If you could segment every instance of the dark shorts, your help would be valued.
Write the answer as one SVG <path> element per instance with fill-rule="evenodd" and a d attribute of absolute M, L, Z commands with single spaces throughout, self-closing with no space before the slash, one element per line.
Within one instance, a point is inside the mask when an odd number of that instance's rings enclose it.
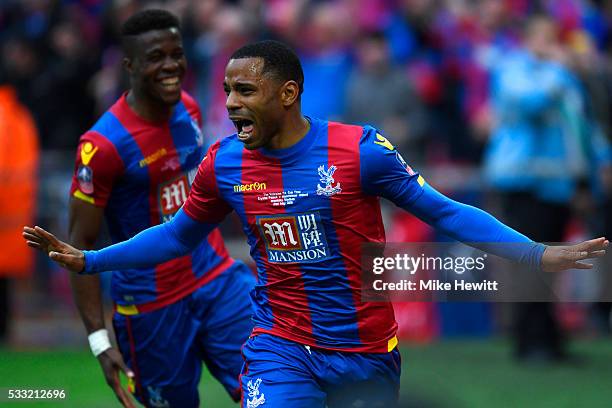
<path fill-rule="evenodd" d="M 239 376 L 243 363 L 240 349 L 252 331 L 252 309 L 249 294 L 255 283 L 255 278 L 246 265 L 237 261 L 230 269 L 188 296 L 175 303 L 150 312 L 129 316 L 115 313 L 113 321 L 119 347 L 126 363 L 136 374 L 133 391 L 137 399 L 147 407 L 176 407 L 187 408 L 199 406 L 198 386 L 204 361 L 211 373 L 235 400 L 240 399 Z"/>
<path fill-rule="evenodd" d="M 260 334 L 249 339 L 243 349 L 245 364 L 241 378 L 243 391 L 242 408 L 269 407 L 313 408 L 360 407 L 396 407 L 398 402 L 401 368 L 401 361 L 399 352 L 396 347 L 391 353 L 356 353 L 333 351 L 304 346 L 298 343 L 267 334 Z"/>

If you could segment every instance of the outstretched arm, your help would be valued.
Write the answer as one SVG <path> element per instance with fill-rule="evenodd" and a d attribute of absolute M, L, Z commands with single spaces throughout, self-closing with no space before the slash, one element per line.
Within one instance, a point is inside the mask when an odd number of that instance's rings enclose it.
<path fill-rule="evenodd" d="M 475 243 L 480 249 L 493 254 L 535 267 L 540 265 L 545 246 L 534 242 L 527 237 L 507 226 L 488 213 L 475 207 L 454 201 L 440 193 L 428 184 L 424 183 L 422 187 L 422 194 L 411 205 L 404 208 L 444 234 L 458 241 L 468 243 Z"/>
<path fill-rule="evenodd" d="M 412 170 L 392 144 L 374 129 L 366 126 L 361 141 L 361 176 L 362 186 L 365 192 L 387 198 L 398 206 L 414 214 L 438 230 L 455 239 L 479 247 L 487 252 L 549 271 L 557 271 L 574 268 L 585 269 L 593 266 L 580 261 L 589 258 L 604 256 L 608 242 L 604 237 L 569 246 L 547 246 L 533 242 L 529 238 L 505 225 L 489 214 L 477 208 L 456 202 L 438 192 L 426 183 L 422 176 Z"/>
<path fill-rule="evenodd" d="M 59 240 L 52 234 L 39 227 L 24 227 L 23 236 L 29 246 L 47 252 L 51 259 L 74 272 L 89 274 L 109 270 L 151 267 L 174 258 L 185 255 L 196 247 L 232 209 L 220 196 L 215 177 L 215 158 L 221 142 L 217 142 L 212 146 L 201 163 L 195 178 L 188 198 L 184 205 L 169 222 L 157 225 L 142 231 L 131 239 L 108 247 L 98 251 L 81 251 Z"/>
<path fill-rule="evenodd" d="M 59 240 L 52 234 L 39 227 L 24 227 L 23 235 L 28 245 L 46 252 L 52 260 L 74 272 L 89 274 L 108 270 L 150 267 L 177 257 L 185 255 L 196 247 L 216 225 L 196 221 L 189 216 L 181 209 L 170 222 L 149 228 L 141 232 L 129 240 L 110 246 L 99 251 L 81 251 Z"/>
<path fill-rule="evenodd" d="M 603 256 L 608 243 L 604 237 L 569 246 L 547 246 L 532 241 L 527 237 L 502 223 L 490 214 L 475 207 L 457 202 L 443 195 L 427 184 L 423 184 L 423 193 L 407 209 L 424 221 L 450 237 L 459 241 L 469 243 L 475 243 L 481 250 L 537 268 L 541 268 L 547 271 L 559 271 L 567 269 L 590 269 L 592 265 L 580 261 L 590 258 Z"/>

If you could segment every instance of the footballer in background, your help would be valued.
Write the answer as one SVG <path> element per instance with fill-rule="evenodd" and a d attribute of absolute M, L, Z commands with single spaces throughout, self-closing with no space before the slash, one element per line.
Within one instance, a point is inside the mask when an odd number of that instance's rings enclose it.
<path fill-rule="evenodd" d="M 252 330 L 249 292 L 254 284 L 254 277 L 246 265 L 231 258 L 225 248 L 219 231 L 215 230 L 187 255 L 143 269 L 121 268 L 113 272 L 111 292 L 115 307 L 113 323 L 119 350 L 112 347 L 105 328 L 99 276 L 72 276 L 74 298 L 87 331 L 92 351 L 99 361 L 108 384 L 125 407 L 132 406 L 131 398 L 121 385 L 118 372 L 123 371 L 129 376 L 129 389 L 143 405 L 158 407 L 199 407 L 198 387 L 203 363 L 235 401 L 241 393 L 238 379 L 243 361 L 239 349 Z M 198 104 L 180 88 L 186 66 L 178 19 L 167 11 L 150 9 L 134 14 L 124 23 L 121 33 L 125 55 L 124 66 L 129 75 L 131 86 L 80 140 L 71 191 L 69 239 L 75 247 L 93 249 L 105 217 L 112 242 L 120 242 L 149 227 L 170 221 L 188 196 L 191 182 L 203 157 L 202 118 Z"/>

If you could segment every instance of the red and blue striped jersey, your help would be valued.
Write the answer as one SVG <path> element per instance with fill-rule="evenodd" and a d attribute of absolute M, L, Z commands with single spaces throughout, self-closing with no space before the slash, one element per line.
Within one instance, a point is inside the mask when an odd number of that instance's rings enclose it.
<path fill-rule="evenodd" d="M 386 241 L 379 205 L 379 196 L 391 198 L 399 205 L 408 206 L 422 193 L 423 179 L 412 171 L 390 143 L 373 128 L 344 125 L 310 118 L 310 129 L 306 136 L 290 148 L 277 150 L 261 149 L 250 151 L 233 135 L 218 142 L 210 148 L 196 176 L 191 193 L 183 208 L 190 217 L 201 222 L 217 222 L 234 209 L 241 219 L 258 272 L 258 284 L 253 292 L 255 329 L 254 334 L 269 333 L 310 346 L 338 350 L 358 352 L 387 352 L 395 347 L 397 326 L 391 304 L 387 302 L 362 302 L 361 297 L 361 252 L 363 243 Z"/>
<path fill-rule="evenodd" d="M 181 100 L 175 107 L 170 120 L 153 123 L 138 116 L 128 105 L 125 94 L 80 138 L 71 190 L 72 196 L 105 209 L 105 216 L 112 242 L 120 242 L 130 238 L 144 229 L 170 220 L 187 198 L 191 184 L 203 155 L 203 141 L 201 131 L 201 113 L 195 101 L 184 92 Z M 150 310 L 172 303 L 189 294 L 224 271 L 233 263 L 224 246 L 219 231 L 215 230 L 191 254 L 160 264 L 153 268 L 115 271 L 112 280 L 112 297 L 118 305 L 128 306 L 136 305 L 139 312 Z"/>

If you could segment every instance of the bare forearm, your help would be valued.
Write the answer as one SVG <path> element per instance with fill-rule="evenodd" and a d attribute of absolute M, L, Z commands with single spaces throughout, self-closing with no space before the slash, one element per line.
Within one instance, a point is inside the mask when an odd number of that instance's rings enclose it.
<path fill-rule="evenodd" d="M 104 328 L 104 316 L 102 302 L 100 279 L 98 275 L 90 276 L 82 276 L 75 274 L 71 274 L 71 282 L 74 300 L 84 325 L 88 334 L 98 330 Z"/>
<path fill-rule="evenodd" d="M 71 282 L 74 300 L 85 327 L 88 333 L 104 328 L 104 316 L 100 280 L 99 276 L 83 276 L 75 274 L 71 274 Z M 71 202 L 69 222 L 69 238 L 71 245 L 82 250 L 85 249 L 93 249 L 99 234 L 103 216 L 103 209 L 73 199 Z"/>

